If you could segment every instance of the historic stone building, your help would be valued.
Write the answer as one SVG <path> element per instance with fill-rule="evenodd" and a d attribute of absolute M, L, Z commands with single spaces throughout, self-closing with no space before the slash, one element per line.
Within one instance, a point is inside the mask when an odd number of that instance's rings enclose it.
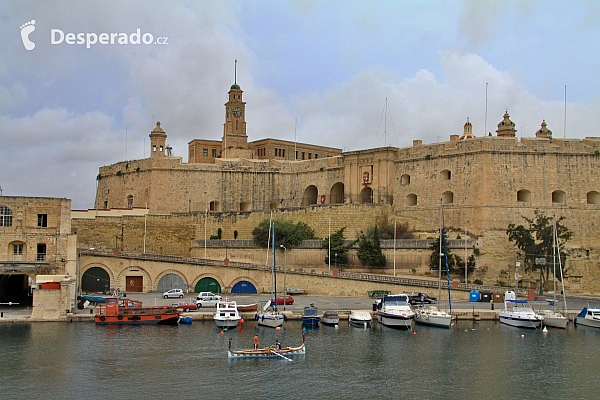
<path fill-rule="evenodd" d="M 565 222 L 574 235 L 569 245 L 573 254 L 572 261 L 579 265 L 576 275 L 594 277 L 599 273 L 600 234 L 593 227 L 600 223 L 600 179 L 597 173 L 600 162 L 600 138 L 570 139 L 554 139 L 544 120 L 534 137 L 517 138 L 515 126 L 507 111 L 498 125 L 497 136 L 474 137 L 471 123 L 467 119 L 461 136 L 449 132 L 449 141 L 429 144 L 414 139 L 412 146 L 404 148 L 387 147 L 347 152 L 338 149 L 271 139 L 248 142 L 245 118 L 246 108 L 239 85 L 234 84 L 229 91 L 229 100 L 225 105 L 225 124 L 221 141 L 195 139 L 189 142 L 187 164 L 179 157 L 170 156 L 165 144 L 167 135 L 159 122 L 151 134 L 151 156 L 147 159 L 123 162 L 99 168 L 95 209 L 148 207 L 150 214 L 178 214 L 203 215 L 207 212 L 215 218 L 236 214 L 242 215 L 263 214 L 272 210 L 283 212 L 305 208 L 331 210 L 331 206 L 349 207 L 350 214 L 363 212 L 351 206 L 363 204 L 382 206 L 396 219 L 409 222 L 412 227 L 421 232 L 434 232 L 439 225 L 439 203 L 444 203 L 446 224 L 454 232 L 468 232 L 468 236 L 477 238 L 483 261 L 491 269 L 502 269 L 514 264 L 514 250 L 507 241 L 505 231 L 509 223 L 523 224 L 522 216 L 532 217 L 535 210 L 567 217 Z M 203 218 L 197 218 L 196 232 L 188 236 L 199 240 L 205 230 Z M 353 217 L 349 216 L 344 220 L 336 220 L 336 226 L 351 225 Z M 245 229 L 239 239 L 249 239 L 251 229 Z M 235 218 L 231 218 L 231 230 L 235 229 Z M 323 226 L 315 229 L 323 236 Z M 358 227 L 347 234 L 356 234 Z"/>

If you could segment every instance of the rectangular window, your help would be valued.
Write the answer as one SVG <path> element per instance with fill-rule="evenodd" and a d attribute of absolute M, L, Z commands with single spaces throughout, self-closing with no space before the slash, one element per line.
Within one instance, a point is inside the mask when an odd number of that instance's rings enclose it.
<path fill-rule="evenodd" d="M 305 152 L 302 152 L 302 158 L 300 159 L 304 160 L 305 158 Z"/>
<path fill-rule="evenodd" d="M 217 157 L 217 153 L 216 149 L 212 149 L 212 157 L 215 158 Z"/>
<path fill-rule="evenodd" d="M 275 149 L 274 151 L 274 155 L 276 158 L 277 154 L 277 149 Z"/>
<path fill-rule="evenodd" d="M 318 154 L 315 153 L 315 159 L 319 158 L 318 157 Z"/>
<path fill-rule="evenodd" d="M 14 244 L 13 247 L 13 255 L 16 256 L 22 256 L 23 254 L 23 244 Z"/>
<path fill-rule="evenodd" d="M 295 151 L 295 159 L 298 159 L 298 151 Z"/>
<path fill-rule="evenodd" d="M 312 154 L 310 153 L 308 153 L 308 159 L 312 159 Z"/>
<path fill-rule="evenodd" d="M 285 157 L 285 149 L 283 149 L 282 152 L 282 157 Z"/>
<path fill-rule="evenodd" d="M 204 157 L 208 157 L 208 149 L 203 149 L 203 155 Z"/>
<path fill-rule="evenodd" d="M 36 260 L 39 261 L 45 261 L 46 259 L 46 244 L 38 244 L 37 247 L 37 255 Z"/>
<path fill-rule="evenodd" d="M 37 226 L 40 227 L 47 227 L 47 214 L 38 214 L 38 221 Z"/>

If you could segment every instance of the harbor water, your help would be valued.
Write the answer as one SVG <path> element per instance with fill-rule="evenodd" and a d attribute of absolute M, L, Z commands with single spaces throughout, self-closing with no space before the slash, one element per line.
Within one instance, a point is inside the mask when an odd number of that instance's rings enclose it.
<path fill-rule="evenodd" d="M 57 399 L 74 398 L 97 399 L 198 399 L 209 398 L 252 399 L 275 398 L 295 399 L 400 398 L 442 398 L 486 399 L 559 398 L 586 399 L 598 398 L 600 383 L 598 379 L 600 330 L 582 327 L 548 331 L 519 329 L 492 322 L 459 321 L 450 330 L 416 325 L 415 332 L 395 330 L 376 324 L 370 329 L 353 328 L 343 321 L 338 327 L 322 326 L 306 330 L 306 354 L 290 362 L 282 358 L 228 361 L 226 350 L 231 337 L 234 349 L 251 348 L 254 334 L 258 332 L 261 345 L 273 345 L 277 338 L 285 347 L 301 345 L 302 323 L 295 321 L 286 322 L 282 331 L 257 326 L 256 321 L 246 321 L 242 327 L 223 332 L 210 321 L 175 326 L 97 326 L 92 323 L 17 323 L 0 325 L 0 391 L 2 399 Z"/>

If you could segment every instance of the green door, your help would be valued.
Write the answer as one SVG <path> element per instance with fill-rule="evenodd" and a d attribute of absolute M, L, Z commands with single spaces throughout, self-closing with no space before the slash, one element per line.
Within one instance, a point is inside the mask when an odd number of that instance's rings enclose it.
<path fill-rule="evenodd" d="M 203 278 L 196 284 L 195 289 L 194 289 L 196 293 L 201 292 L 209 291 L 216 294 L 221 293 L 221 287 L 220 285 L 215 279 L 206 277 L 207 278 Z"/>

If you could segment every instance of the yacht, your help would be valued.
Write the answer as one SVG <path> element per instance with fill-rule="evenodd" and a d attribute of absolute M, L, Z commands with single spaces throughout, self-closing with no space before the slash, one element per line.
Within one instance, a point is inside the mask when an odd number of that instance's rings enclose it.
<path fill-rule="evenodd" d="M 214 316 L 214 320 L 217 326 L 223 328 L 228 328 L 237 326 L 241 318 L 241 317 L 237 309 L 237 305 L 235 301 L 226 300 L 222 300 L 217 303 L 216 308 L 216 312 Z"/>
<path fill-rule="evenodd" d="M 509 325 L 516 327 L 529 328 L 535 329 L 540 327 L 544 319 L 542 316 L 534 312 L 528 301 L 524 300 L 517 300 L 515 292 L 511 291 L 505 292 L 505 309 L 499 313 L 500 322 Z"/>
<path fill-rule="evenodd" d="M 369 328 L 372 324 L 372 318 L 370 313 L 366 311 L 352 311 L 349 317 L 349 321 L 350 325 L 365 328 Z"/>
<path fill-rule="evenodd" d="M 412 321 L 416 315 L 410 306 L 408 296 L 405 294 L 399 294 L 395 295 L 389 295 L 384 297 L 376 303 L 378 322 L 389 327 L 405 329 L 410 329 L 412 325 Z"/>
<path fill-rule="evenodd" d="M 584 307 L 583 309 L 577 317 L 575 317 L 575 325 L 582 325 L 596 328 L 600 328 L 600 308 L 596 308 Z"/>

